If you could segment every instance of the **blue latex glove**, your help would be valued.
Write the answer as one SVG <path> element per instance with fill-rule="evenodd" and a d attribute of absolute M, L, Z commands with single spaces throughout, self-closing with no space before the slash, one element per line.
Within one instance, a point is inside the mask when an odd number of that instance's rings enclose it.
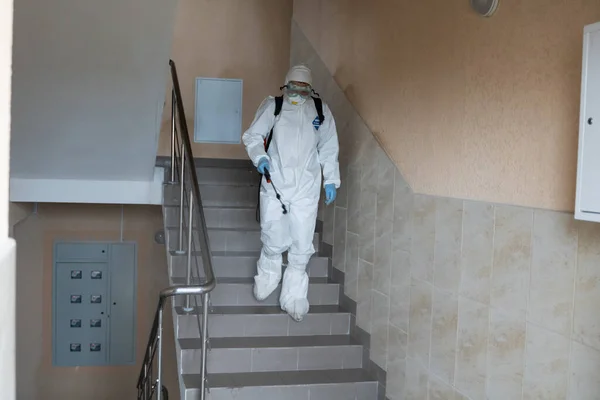
<path fill-rule="evenodd" d="M 334 184 L 326 184 L 325 187 L 325 196 L 326 194 L 325 204 L 328 205 L 332 203 L 335 200 L 337 192 L 336 188 Z"/>
<path fill-rule="evenodd" d="M 265 157 L 264 157 L 260 159 L 258 163 L 257 169 L 260 174 L 264 174 L 266 170 L 267 171 L 270 171 L 270 165 L 268 159 Z"/>

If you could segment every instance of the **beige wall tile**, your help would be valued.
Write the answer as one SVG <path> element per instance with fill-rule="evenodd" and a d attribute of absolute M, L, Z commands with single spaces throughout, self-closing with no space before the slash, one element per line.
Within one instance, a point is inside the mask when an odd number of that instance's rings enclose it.
<path fill-rule="evenodd" d="M 491 305 L 507 311 L 526 311 L 530 276 L 531 242 L 533 211 L 529 209 L 507 206 L 496 206 L 495 222 L 494 257 L 493 262 L 491 288 Z"/>
<path fill-rule="evenodd" d="M 346 184 L 348 193 L 347 227 L 348 231 L 358 234 L 360 227 L 360 222 L 359 218 L 360 214 L 360 195 L 361 191 L 360 186 L 360 181 L 361 171 L 360 167 L 354 166 L 350 166 L 348 169 L 348 175 Z"/>
<path fill-rule="evenodd" d="M 333 245 L 334 220 L 334 213 L 335 209 L 334 205 L 324 206 L 323 213 L 324 218 L 323 223 L 323 227 L 322 238 L 323 242 Z"/>
<path fill-rule="evenodd" d="M 493 254 L 494 232 L 494 209 L 493 205 L 480 202 L 465 201 L 463 213 L 462 249 L 461 266 L 461 275 L 460 294 L 466 297 L 481 303 L 489 304 L 490 298 L 490 284 Z"/>
<path fill-rule="evenodd" d="M 455 390 L 454 395 L 454 400 L 471 400 L 470 398 L 460 392 Z"/>
<path fill-rule="evenodd" d="M 572 341 L 571 357 L 570 362 L 570 379 L 568 400 L 597 400 L 600 393 L 600 380 L 598 376 L 600 369 L 600 352 L 577 342 Z"/>
<path fill-rule="evenodd" d="M 345 208 L 335 207 L 334 218 L 333 252 L 332 261 L 334 267 L 341 271 L 345 270 L 346 241 L 347 225 L 347 211 Z"/>
<path fill-rule="evenodd" d="M 391 281 L 391 294 L 390 292 L 391 301 L 390 322 L 404 331 L 408 332 L 409 317 L 410 309 L 410 256 L 408 252 L 399 252 L 394 255 L 392 262 Z"/>
<path fill-rule="evenodd" d="M 415 195 L 414 200 L 411 219 L 411 275 L 416 278 L 429 282 L 433 282 L 433 272 L 435 237 L 435 223 L 436 215 L 435 198 L 423 195 Z"/>
<path fill-rule="evenodd" d="M 417 360 L 408 357 L 406 365 L 406 382 L 405 386 L 406 394 L 406 400 L 422 400 L 427 399 L 428 393 L 428 376 L 427 371 L 418 360 Z"/>
<path fill-rule="evenodd" d="M 412 278 L 410 292 L 410 314 L 408 352 L 409 356 L 420 363 L 422 366 L 429 367 L 431 329 L 432 307 L 432 285 L 424 281 Z"/>
<path fill-rule="evenodd" d="M 439 379 L 434 376 L 430 375 L 429 378 L 429 384 L 428 388 L 429 400 L 454 400 L 455 397 L 454 390 L 451 386 Z"/>
<path fill-rule="evenodd" d="M 388 365 L 387 375 L 386 390 L 386 397 L 390 400 L 406 400 L 406 393 L 405 389 L 406 385 L 406 359 L 401 362 L 393 365 Z"/>
<path fill-rule="evenodd" d="M 433 292 L 432 320 L 431 341 L 430 372 L 434 374 L 447 384 L 452 384 L 454 380 L 456 352 L 456 347 L 458 316 L 458 298 L 451 292 L 434 287 Z"/>
<path fill-rule="evenodd" d="M 455 387 L 466 395 L 474 399 L 483 399 L 485 396 L 485 387 L 487 372 L 487 354 L 489 317 L 490 311 L 488 306 L 474 301 L 461 296 L 458 303 L 459 305 L 457 351 L 455 381 Z"/>
<path fill-rule="evenodd" d="M 386 295 L 390 294 L 392 268 L 392 261 L 391 246 L 392 236 L 391 232 L 380 234 L 378 225 L 377 230 L 377 235 L 375 241 L 375 250 L 374 277 L 373 288 L 378 291 Z"/>
<path fill-rule="evenodd" d="M 573 339 L 577 340 L 600 351 L 600 313 L 598 309 L 600 302 L 600 224 L 590 223 L 580 223 L 579 228 L 577 265 L 573 327 Z"/>
<path fill-rule="evenodd" d="M 373 265 L 359 258 L 359 260 L 357 303 L 357 312 L 356 319 L 357 325 L 367 332 L 371 333 L 371 302 L 372 292 L 373 270 Z"/>
<path fill-rule="evenodd" d="M 348 171 L 347 166 L 347 160 L 339 159 L 339 165 L 341 185 L 337 190 L 337 196 L 334 204 L 337 207 L 343 208 L 347 208 L 348 187 L 347 186 L 347 175 Z M 343 132 L 339 134 L 339 135 L 343 135 Z M 323 198 L 320 200 L 323 201 Z"/>
<path fill-rule="evenodd" d="M 359 238 L 357 234 L 348 231 L 346 235 L 346 245 L 345 268 L 345 280 L 344 291 L 347 296 L 356 301 L 358 300 L 358 287 L 359 265 L 358 251 L 359 249 Z"/>
<path fill-rule="evenodd" d="M 390 306 L 390 300 L 388 296 L 384 295 L 374 289 L 372 292 L 371 323 L 371 337 L 370 348 L 372 361 L 385 370 L 387 367 L 388 341 L 389 320 Z"/>
<path fill-rule="evenodd" d="M 569 360 L 570 342 L 568 338 L 540 327 L 529 322 L 527 326 L 526 353 L 526 364 L 523 383 L 523 400 L 566 400 L 569 368 Z"/>
<path fill-rule="evenodd" d="M 460 267 L 461 247 L 463 200 L 444 198 L 436 198 L 435 244 L 434 253 L 434 286 L 452 291 L 454 293 L 458 293 L 460 278 Z"/>
<path fill-rule="evenodd" d="M 380 220 L 381 229 L 386 232 L 391 232 L 393 223 L 394 201 L 394 191 L 396 167 L 384 151 L 378 152 L 377 169 L 377 219 Z"/>
<path fill-rule="evenodd" d="M 358 230 L 360 241 L 359 254 L 360 258 L 370 263 L 374 263 L 374 252 L 375 230 L 377 202 L 377 152 L 381 151 L 376 143 L 373 139 L 369 148 L 365 150 L 368 154 L 362 163 L 362 171 L 361 180 L 359 225 Z"/>
<path fill-rule="evenodd" d="M 389 324 L 388 337 L 388 349 L 387 360 L 388 366 L 391 365 L 403 362 L 406 358 L 407 354 L 408 336 L 407 332 L 397 327 L 392 324 Z"/>
<path fill-rule="evenodd" d="M 528 308 L 528 320 L 536 323 L 548 329 L 566 335 L 570 335 L 573 309 L 573 294 L 577 255 L 577 229 L 572 215 L 557 212 L 536 210 L 534 216 L 530 293 Z"/>
<path fill-rule="evenodd" d="M 410 252 L 411 248 L 411 219 L 414 196 L 411 189 L 402 176 L 399 171 L 395 171 L 395 176 L 394 209 L 392 250 L 393 254 L 401 251 Z"/>
<path fill-rule="evenodd" d="M 490 315 L 488 346 L 487 369 L 486 399 L 495 400 L 520 399 L 522 392 L 526 331 L 526 325 L 523 314 L 516 312 L 510 314 L 501 310 L 492 308 Z"/>

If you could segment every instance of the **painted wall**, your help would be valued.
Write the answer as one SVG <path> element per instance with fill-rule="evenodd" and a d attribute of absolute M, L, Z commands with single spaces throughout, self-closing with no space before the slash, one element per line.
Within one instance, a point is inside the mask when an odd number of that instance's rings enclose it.
<path fill-rule="evenodd" d="M 154 169 L 171 44 L 173 20 L 176 6 L 176 0 L 111 0 L 100 2 L 89 0 L 58 0 L 51 3 L 40 3 L 34 0 L 21 0 L 15 3 L 14 26 L 11 167 L 11 178 L 153 181 Z"/>
<path fill-rule="evenodd" d="M 41 399 L 123 399 L 136 397 L 136 384 L 160 290 L 168 285 L 166 257 L 164 246 L 154 243 L 154 233 L 163 226 L 160 207 L 146 206 L 91 205 L 41 204 L 37 212 L 15 227 L 15 237 L 18 245 L 17 260 L 17 305 L 19 312 L 17 316 L 17 399 L 28 400 Z M 137 345 L 136 354 L 138 362 L 136 366 L 59 368 L 52 366 L 51 351 L 52 332 L 51 328 L 53 243 L 57 240 L 78 240 L 120 241 L 121 233 L 124 241 L 136 241 L 138 245 L 138 281 L 137 285 L 138 301 Z M 166 355 L 164 363 L 166 383 L 172 398 L 179 398 L 172 323 L 166 323 Z M 171 321 L 170 310 L 165 320 Z"/>
<path fill-rule="evenodd" d="M 191 136 L 193 135 L 194 121 L 195 77 L 235 78 L 244 80 L 243 93 L 243 131 L 249 126 L 259 105 L 267 95 L 278 94 L 289 65 L 290 26 L 292 9 L 292 0 L 179 0 L 177 9 L 172 54 L 172 59 L 176 62 Z M 195 157 L 232 158 L 247 159 L 243 145 L 192 144 Z M 161 131 L 159 155 L 170 155 L 170 95 L 168 95 Z"/>
<path fill-rule="evenodd" d="M 573 210 L 574 200 L 583 25 L 600 21 L 600 2 L 588 0 L 564 1 L 520 0 L 501 0 L 497 14 L 490 19 L 480 18 L 471 11 L 468 1 L 416 1 L 302 0 L 294 2 L 294 17 L 345 93 L 417 193 L 481 200 L 560 210 Z"/>
<path fill-rule="evenodd" d="M 569 213 L 418 194 L 414 192 L 350 103 L 300 29 L 293 24 L 291 62 L 308 62 L 323 88 L 322 95 L 331 107 L 340 131 L 340 157 L 342 184 L 335 205 L 323 208 L 324 227 L 323 240 L 333 245 L 333 266 L 345 273 L 344 293 L 357 302 L 356 323 L 371 334 L 371 360 L 387 371 L 386 391 L 389 399 L 519 400 L 524 399 L 587 400 L 597 399 L 600 392 L 600 318 L 596 308 L 600 298 L 600 228 L 598 224 L 575 222 Z"/>

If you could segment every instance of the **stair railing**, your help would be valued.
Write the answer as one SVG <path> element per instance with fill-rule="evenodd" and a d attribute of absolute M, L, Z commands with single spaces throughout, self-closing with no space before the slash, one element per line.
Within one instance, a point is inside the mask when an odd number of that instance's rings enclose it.
<path fill-rule="evenodd" d="M 199 334 L 202 339 L 201 374 L 201 400 L 205 400 L 207 389 L 207 352 L 209 344 L 208 329 L 208 321 L 210 298 L 210 293 L 216 286 L 208 236 L 197 176 L 176 67 L 174 61 L 169 61 L 172 83 L 171 120 L 171 158 L 170 185 L 179 185 L 178 201 L 179 205 L 179 219 L 176 254 L 186 255 L 186 285 L 168 287 L 161 291 L 137 386 L 138 392 L 138 400 L 151 400 L 156 395 L 156 400 L 168 400 L 162 379 L 162 372 L 163 311 L 168 299 L 177 296 L 185 296 L 184 311 L 202 310 L 197 315 Z M 155 355 L 157 356 L 155 374 L 154 367 Z"/>

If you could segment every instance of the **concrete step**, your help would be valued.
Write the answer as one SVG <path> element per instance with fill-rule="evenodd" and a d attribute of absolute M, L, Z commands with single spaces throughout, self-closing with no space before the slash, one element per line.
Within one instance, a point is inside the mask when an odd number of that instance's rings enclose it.
<path fill-rule="evenodd" d="M 240 207 L 256 207 L 258 199 L 258 187 L 245 185 L 220 185 L 202 184 L 200 187 L 200 193 L 202 200 L 203 206 Z M 163 204 L 167 206 L 179 206 L 180 190 L 179 185 L 164 185 Z"/>
<path fill-rule="evenodd" d="M 217 278 L 250 278 L 255 276 L 256 272 L 256 265 L 260 252 L 225 252 L 213 251 L 213 268 Z M 181 278 L 186 276 L 187 266 L 187 255 L 179 255 L 171 250 L 169 263 L 171 270 L 169 275 L 173 278 Z M 309 262 L 307 270 L 310 277 L 328 277 L 328 269 L 329 259 L 325 257 L 313 256 Z M 284 269 L 287 262 L 287 257 L 284 253 Z M 195 252 L 193 255 L 200 256 L 200 252 Z"/>
<path fill-rule="evenodd" d="M 253 278 L 223 278 L 218 281 L 216 288 L 211 293 L 211 302 L 213 306 L 242 306 L 265 305 L 279 305 L 279 297 L 281 289 L 281 284 L 268 298 L 261 302 L 258 302 L 253 295 Z M 311 305 L 337 305 L 339 302 L 339 296 L 340 286 L 336 283 L 328 283 L 326 278 L 310 278 L 310 282 L 308 292 L 308 300 Z M 185 278 L 172 278 L 171 280 L 173 285 L 181 285 L 185 284 Z M 174 301 L 177 306 L 184 305 L 184 297 L 177 297 Z M 192 280 L 193 285 L 198 280 Z"/>
<path fill-rule="evenodd" d="M 257 186 L 259 185 L 260 175 L 255 168 L 252 166 L 245 168 L 213 167 L 200 167 L 196 169 L 199 184 L 222 185 L 236 185 Z"/>
<path fill-rule="evenodd" d="M 341 310 L 338 306 L 324 306 L 312 305 L 308 314 L 301 323 L 295 322 L 277 306 L 233 306 L 213 307 L 209 320 L 209 334 L 210 338 L 233 337 L 254 337 L 331 335 L 345 335 L 350 333 L 350 313 Z M 181 307 L 175 307 L 175 312 L 177 316 L 177 327 L 176 334 L 177 338 L 199 338 L 198 321 L 198 313 L 196 308 L 190 313 L 185 313 Z"/>
<path fill-rule="evenodd" d="M 348 335 L 327 335 L 325 336 L 313 336 L 249 337 L 213 338 L 210 342 L 210 352 L 208 358 L 208 373 L 214 373 L 258 372 L 279 371 L 314 370 L 350 369 L 362 368 L 363 347 L 355 341 Z M 195 374 L 200 373 L 201 358 L 201 339 L 179 339 L 181 351 L 181 364 L 180 373 L 187 374 Z"/>
<path fill-rule="evenodd" d="M 231 207 L 203 206 L 206 224 L 208 228 L 225 228 L 252 229 L 256 230 L 260 229 L 260 225 L 256 220 L 256 207 Z M 166 226 L 171 227 L 179 227 L 179 206 L 166 206 L 164 212 L 164 217 L 166 222 Z M 187 225 L 188 218 L 187 207 L 184 207 L 184 219 Z M 197 227 L 199 222 L 197 218 L 193 218 L 193 226 Z"/>
<path fill-rule="evenodd" d="M 209 228 L 208 231 L 210 246 L 212 252 L 219 251 L 233 252 L 260 251 L 262 247 L 262 243 L 260 238 L 261 234 L 260 230 L 249 230 L 222 228 Z M 179 233 L 178 228 L 169 228 L 166 235 L 170 251 L 177 250 Z M 193 246 L 194 251 L 199 251 L 199 231 L 194 229 Z M 319 249 L 319 234 L 315 233 L 313 237 L 313 243 L 316 253 Z M 184 232 L 184 249 L 187 245 L 187 232 Z"/>
<path fill-rule="evenodd" d="M 210 390 L 207 400 L 353 400 L 378 400 L 378 384 L 363 369 L 352 369 L 342 370 L 261 372 L 226 374 L 208 374 L 208 383 Z M 183 375 L 184 395 L 185 400 L 200 400 L 200 385 L 201 379 L 199 375 Z"/>

